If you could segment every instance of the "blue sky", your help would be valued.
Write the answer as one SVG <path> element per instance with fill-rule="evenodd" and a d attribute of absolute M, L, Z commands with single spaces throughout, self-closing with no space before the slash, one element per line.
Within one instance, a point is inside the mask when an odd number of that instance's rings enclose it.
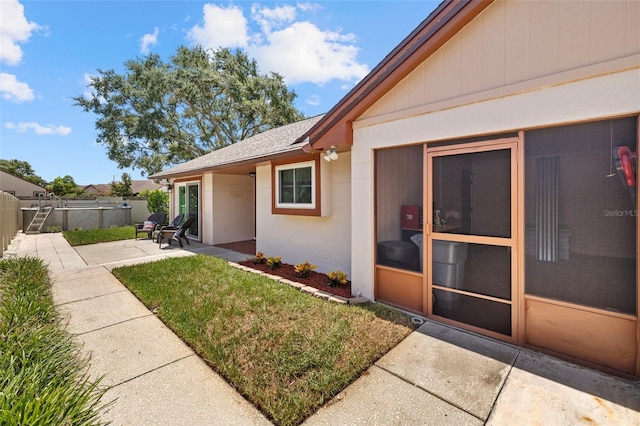
<path fill-rule="evenodd" d="M 106 148 L 96 142 L 95 117 L 74 106 L 71 98 L 85 93 L 87 80 L 98 69 L 122 72 L 125 61 L 154 52 L 166 60 L 182 45 L 191 46 L 240 48 L 257 61 L 261 72 L 275 71 L 284 76 L 288 87 L 298 94 L 294 105 L 307 116 L 313 116 L 327 111 L 374 67 L 438 5 L 439 1 L 346 1 L 264 2 L 244 1 L 222 2 L 144 0 L 135 1 L 93 0 L 59 1 L 0 0 L 0 158 L 28 161 L 37 174 L 49 182 L 58 176 L 71 175 L 78 184 L 107 183 L 127 172 L 135 179 L 143 178 L 138 170 L 123 170 L 107 158 Z"/>

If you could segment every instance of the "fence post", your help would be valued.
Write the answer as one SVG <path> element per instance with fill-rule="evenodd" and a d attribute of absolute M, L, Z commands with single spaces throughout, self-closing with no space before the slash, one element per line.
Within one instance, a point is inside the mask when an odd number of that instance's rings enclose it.
<path fill-rule="evenodd" d="M 11 194 L 0 191 L 0 236 L 1 254 L 3 255 L 5 251 L 8 247 L 11 241 L 18 231 L 19 225 L 18 216 L 20 212 L 20 207 L 19 200 Z"/>

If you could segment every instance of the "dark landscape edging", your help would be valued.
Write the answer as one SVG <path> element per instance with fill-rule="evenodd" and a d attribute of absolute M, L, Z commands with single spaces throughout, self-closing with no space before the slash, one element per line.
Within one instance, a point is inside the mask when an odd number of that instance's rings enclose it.
<path fill-rule="evenodd" d="M 297 289 L 331 302 L 345 304 L 356 305 L 370 302 L 366 297 L 357 297 L 347 298 L 329 293 L 310 286 L 275 275 L 271 274 L 230 261 L 228 264 L 233 267 L 267 277 L 279 282 L 289 285 Z"/>

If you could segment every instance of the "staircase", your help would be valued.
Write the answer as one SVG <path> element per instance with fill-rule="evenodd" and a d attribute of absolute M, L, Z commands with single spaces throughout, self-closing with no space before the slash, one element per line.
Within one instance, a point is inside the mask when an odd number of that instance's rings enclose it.
<path fill-rule="evenodd" d="M 53 208 L 49 206 L 44 207 L 40 207 L 38 211 L 32 220 L 25 232 L 25 234 L 38 234 L 40 233 L 45 222 Z"/>

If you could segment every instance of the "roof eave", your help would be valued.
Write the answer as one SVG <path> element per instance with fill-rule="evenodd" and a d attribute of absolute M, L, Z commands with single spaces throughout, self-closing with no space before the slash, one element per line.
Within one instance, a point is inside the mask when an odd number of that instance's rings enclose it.
<path fill-rule="evenodd" d="M 400 81 L 443 45 L 463 27 L 495 0 L 445 0 L 410 34 L 344 97 L 317 123 L 298 140 L 309 138 L 312 147 L 317 150 L 325 149 L 333 145 L 352 145 L 352 136 L 351 123 Z"/>
<path fill-rule="evenodd" d="M 273 153 L 265 154 L 239 160 L 228 161 L 210 166 L 205 166 L 188 170 L 180 171 L 172 173 L 169 170 L 165 172 L 159 172 L 148 177 L 152 179 L 178 178 L 197 175 L 209 172 L 219 171 L 236 167 L 251 165 L 256 165 L 259 163 L 267 161 L 292 157 L 303 153 L 307 153 L 304 145 L 297 144 L 285 149 Z"/>

